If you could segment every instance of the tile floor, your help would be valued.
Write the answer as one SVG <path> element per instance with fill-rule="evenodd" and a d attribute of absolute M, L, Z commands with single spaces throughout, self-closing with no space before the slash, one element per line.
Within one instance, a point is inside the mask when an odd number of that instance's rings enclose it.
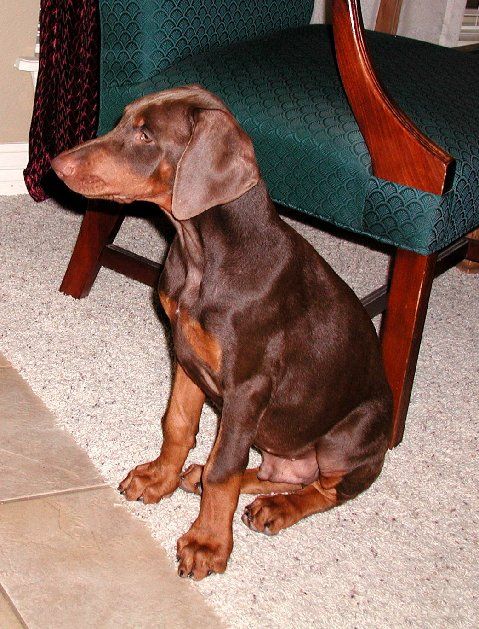
<path fill-rule="evenodd" d="M 223 626 L 190 582 L 179 579 L 161 547 L 155 543 L 146 527 L 122 508 L 119 495 L 106 485 L 87 456 L 66 432 L 56 427 L 54 417 L 0 353 L 0 629 L 23 627 L 46 629 L 61 628 L 110 627 L 214 628 Z"/>

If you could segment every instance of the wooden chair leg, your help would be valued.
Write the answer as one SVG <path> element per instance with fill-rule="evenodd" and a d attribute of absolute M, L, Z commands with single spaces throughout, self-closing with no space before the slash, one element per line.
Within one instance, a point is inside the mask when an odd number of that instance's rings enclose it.
<path fill-rule="evenodd" d="M 393 393 L 394 408 L 393 425 L 390 441 L 390 448 L 397 446 L 402 440 L 422 335 L 437 258 L 437 254 L 421 255 L 398 248 L 393 265 L 388 303 L 381 330 L 381 338 L 383 358 L 388 380 Z"/>
<path fill-rule="evenodd" d="M 468 234 L 469 246 L 464 260 L 457 265 L 458 269 L 466 273 L 473 274 L 479 273 L 479 229 L 477 229 L 472 232 Z"/>
<path fill-rule="evenodd" d="M 87 296 L 95 280 L 101 265 L 101 256 L 106 246 L 112 243 L 126 215 L 118 211 L 119 205 L 93 202 L 89 202 L 69 264 L 60 287 L 60 291 L 75 298 L 81 298 Z"/>

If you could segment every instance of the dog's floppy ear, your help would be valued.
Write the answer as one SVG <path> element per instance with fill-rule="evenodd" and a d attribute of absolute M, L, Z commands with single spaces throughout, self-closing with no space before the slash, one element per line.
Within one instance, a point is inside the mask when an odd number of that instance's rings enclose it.
<path fill-rule="evenodd" d="M 251 140 L 229 112 L 218 109 L 196 109 L 194 113 L 194 128 L 188 144 L 178 163 L 172 197 L 172 215 L 179 220 L 185 220 L 195 216 L 212 207 L 229 202 L 239 197 L 259 182 L 260 176 Z"/>

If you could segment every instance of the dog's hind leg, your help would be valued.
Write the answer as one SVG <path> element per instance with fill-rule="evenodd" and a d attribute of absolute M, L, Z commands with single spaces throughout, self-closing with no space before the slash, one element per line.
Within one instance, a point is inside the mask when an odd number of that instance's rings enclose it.
<path fill-rule="evenodd" d="M 289 494 L 263 495 L 256 498 L 251 504 L 246 507 L 242 517 L 243 522 L 252 530 L 270 535 L 274 535 L 284 528 L 291 526 L 304 518 L 316 513 L 328 510 L 339 504 L 338 496 L 335 487 L 327 489 L 323 488 L 321 482 L 317 481 L 304 488 Z"/>
<path fill-rule="evenodd" d="M 260 468 L 249 468 L 244 473 L 241 482 L 240 493 L 253 495 L 292 492 L 302 488 L 303 486 L 299 484 L 281 483 L 277 483 L 258 479 L 257 475 Z M 201 477 L 204 466 L 197 464 L 191 464 L 181 475 L 180 488 L 189 493 L 201 494 Z"/>
<path fill-rule="evenodd" d="M 304 518 L 319 512 L 323 512 L 350 500 L 369 487 L 379 474 L 382 466 L 382 460 L 380 456 L 378 460 L 367 460 L 349 472 L 331 472 L 326 476 L 322 476 L 316 481 L 300 490 L 287 494 L 268 495 L 258 496 L 251 504 L 246 507 L 242 517 L 243 522 L 252 530 L 270 535 L 274 535 L 284 528 L 291 526 Z"/>

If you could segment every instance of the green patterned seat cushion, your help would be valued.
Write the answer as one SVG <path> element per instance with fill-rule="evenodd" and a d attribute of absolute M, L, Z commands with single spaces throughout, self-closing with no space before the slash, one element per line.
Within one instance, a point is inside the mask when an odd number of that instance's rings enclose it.
<path fill-rule="evenodd" d="M 262 173 L 276 202 L 373 238 L 424 254 L 439 250 L 479 224 L 479 111 L 473 96 L 479 93 L 479 57 L 408 39 L 367 32 L 367 40 L 383 83 L 418 126 L 457 159 L 457 169 L 452 191 L 440 197 L 372 177 L 370 156 L 348 104 L 335 66 L 330 28 L 319 25 L 310 25 L 235 44 L 182 59 L 143 82 L 102 88 L 100 132 L 108 131 L 121 114 L 124 105 L 141 95 L 179 85 L 196 82 L 221 96 L 253 139 Z"/>

